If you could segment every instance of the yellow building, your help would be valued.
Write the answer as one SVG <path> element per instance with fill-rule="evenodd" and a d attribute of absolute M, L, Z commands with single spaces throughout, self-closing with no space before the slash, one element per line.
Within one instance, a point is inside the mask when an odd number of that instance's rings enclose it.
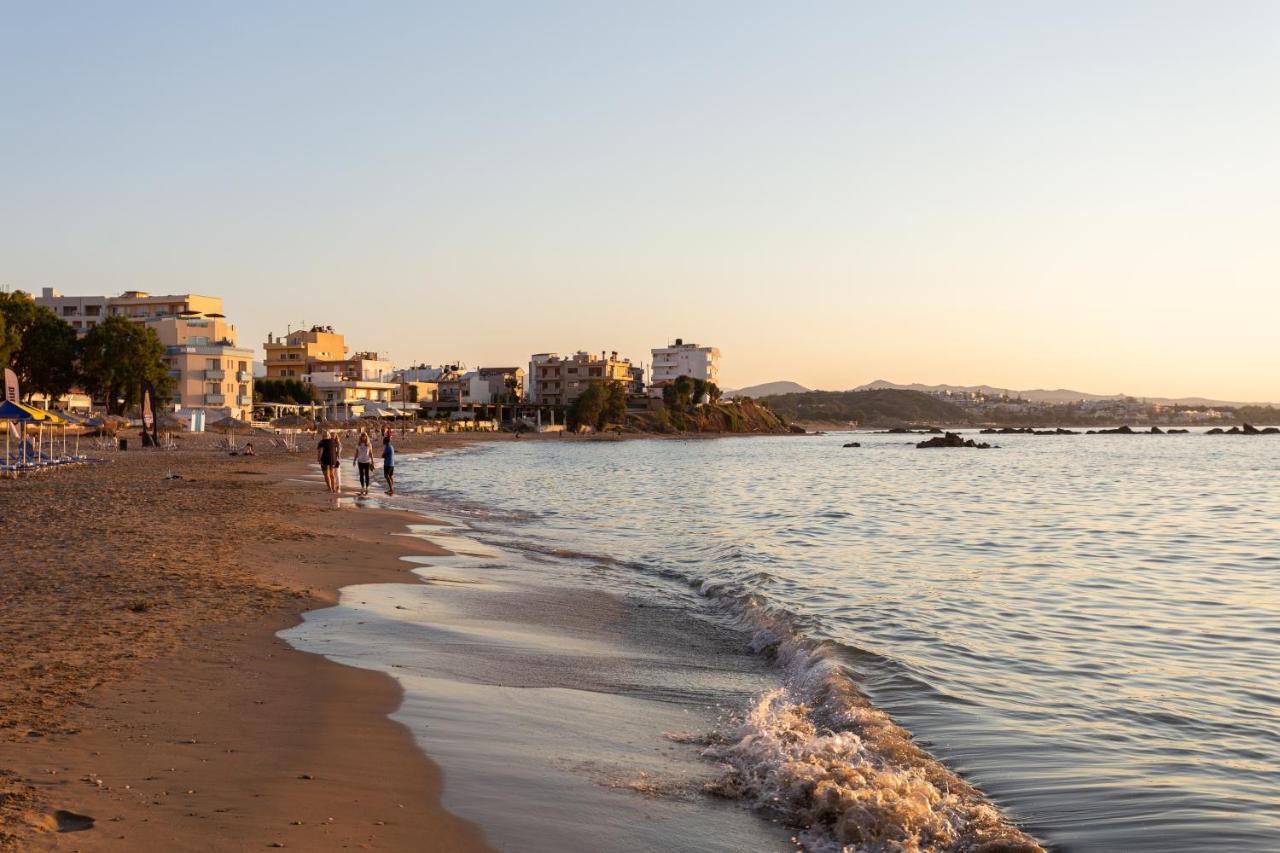
<path fill-rule="evenodd" d="M 264 345 L 266 356 L 265 360 L 266 378 L 276 379 L 285 378 L 302 379 L 310 370 L 310 363 L 340 361 L 345 359 L 348 350 L 343 334 L 335 333 L 332 326 L 314 326 L 309 330 L 297 330 L 277 338 L 269 333 L 267 341 Z"/>
<path fill-rule="evenodd" d="M 159 318 L 200 315 L 222 317 L 223 305 L 222 298 L 193 294 L 154 295 L 141 291 L 127 291 L 118 296 L 65 296 L 55 289 L 46 287 L 34 302 L 50 309 L 61 319 L 82 335 L 109 316 L 125 316 L 141 324 Z"/>
<path fill-rule="evenodd" d="M 165 349 L 171 375 L 174 379 L 173 400 L 185 414 L 198 409 L 206 410 L 206 421 L 212 422 L 228 416 L 249 420 L 252 414 L 253 376 L 253 350 L 236 347 L 235 327 L 219 316 L 212 317 L 168 317 L 152 320 L 147 324 L 155 330 Z"/>

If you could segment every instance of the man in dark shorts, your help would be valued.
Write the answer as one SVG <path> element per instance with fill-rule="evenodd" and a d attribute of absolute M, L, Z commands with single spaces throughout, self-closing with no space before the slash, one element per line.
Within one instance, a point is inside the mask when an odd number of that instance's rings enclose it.
<path fill-rule="evenodd" d="M 340 462 L 339 455 L 339 447 L 331 431 L 325 430 L 322 437 L 317 446 L 317 461 L 321 468 L 328 491 L 336 493 L 338 491 L 336 473 Z"/>
<path fill-rule="evenodd" d="M 383 461 L 383 472 L 387 485 L 387 493 L 394 496 L 394 448 L 391 441 L 390 430 L 383 438 L 382 463 Z"/>

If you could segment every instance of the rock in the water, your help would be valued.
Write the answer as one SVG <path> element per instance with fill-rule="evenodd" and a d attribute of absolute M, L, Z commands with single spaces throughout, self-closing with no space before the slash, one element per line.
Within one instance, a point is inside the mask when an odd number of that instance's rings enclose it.
<path fill-rule="evenodd" d="M 965 448 L 986 449 L 991 448 L 989 444 L 976 442 L 971 439 L 966 440 L 958 434 L 947 432 L 942 436 L 936 436 L 927 440 L 917 443 L 916 447 L 920 449 L 939 448 Z"/>
<path fill-rule="evenodd" d="M 1164 431 L 1157 426 L 1153 426 L 1149 430 L 1150 434 L 1164 434 Z"/>
<path fill-rule="evenodd" d="M 1215 427 L 1206 431 L 1205 435 L 1217 435 L 1224 434 L 1224 430 L 1219 427 Z"/>
<path fill-rule="evenodd" d="M 1242 433 L 1253 435 L 1260 434 L 1261 431 L 1255 427 L 1247 423 L 1244 423 L 1242 429 Z"/>
<path fill-rule="evenodd" d="M 848 442 L 843 445 L 844 448 L 858 448 L 862 445 L 858 442 Z"/>

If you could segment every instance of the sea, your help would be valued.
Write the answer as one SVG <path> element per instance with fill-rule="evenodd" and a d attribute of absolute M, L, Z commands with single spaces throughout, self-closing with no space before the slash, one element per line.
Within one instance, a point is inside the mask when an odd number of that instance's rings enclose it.
<path fill-rule="evenodd" d="M 1280 851 L 1280 436 L 1208 436 L 1198 431 L 1184 435 L 985 436 L 995 449 L 916 449 L 918 436 L 866 433 L 683 440 L 516 440 L 400 459 L 394 505 L 424 516 L 402 534 L 445 547 L 451 556 L 413 558 L 421 583 L 349 586 L 336 607 L 314 612 L 283 635 L 300 648 L 394 675 L 406 690 L 399 718 L 444 771 L 446 807 L 475 822 L 503 850 L 1114 851 Z"/>

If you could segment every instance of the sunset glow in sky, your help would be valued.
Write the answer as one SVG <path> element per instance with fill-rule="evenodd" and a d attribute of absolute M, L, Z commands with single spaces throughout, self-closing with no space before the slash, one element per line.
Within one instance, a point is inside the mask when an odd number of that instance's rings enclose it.
<path fill-rule="evenodd" d="M 1280 401 L 1280 3 L 972 3 L 155 3 L 8 4 L 0 22 L 0 286 L 91 294 L 136 289 L 221 295 L 245 345 L 300 324 L 334 324 L 355 348 L 385 351 L 398 363 L 524 364 L 530 352 L 615 349 L 638 360 L 676 336 L 721 347 L 729 387 L 786 378 L 820 388 L 848 388 L 873 379 Z"/>

